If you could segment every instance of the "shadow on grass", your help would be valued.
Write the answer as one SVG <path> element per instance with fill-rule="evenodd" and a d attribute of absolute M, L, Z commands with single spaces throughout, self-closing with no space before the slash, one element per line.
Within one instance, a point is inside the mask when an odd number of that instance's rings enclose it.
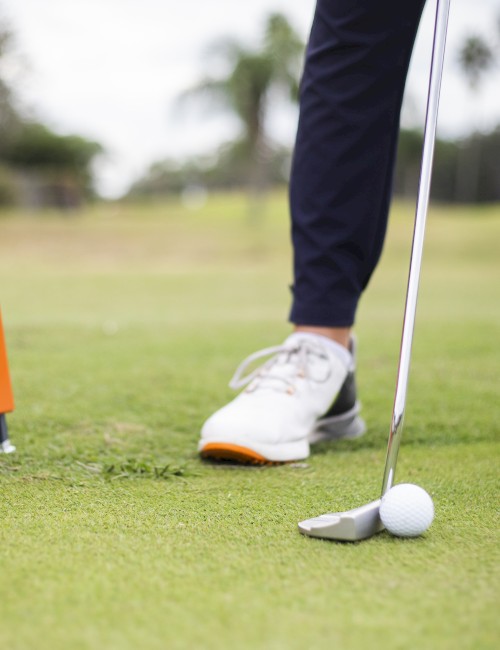
<path fill-rule="evenodd" d="M 300 462 L 296 461 L 290 462 L 260 464 L 254 463 L 242 463 L 234 460 L 224 459 L 219 459 L 201 458 L 200 462 L 202 466 L 214 469 L 231 470 L 244 470 L 258 472 L 269 470 L 274 471 L 280 468 L 285 468 L 295 470 L 303 470 L 311 468 L 307 462 Z"/>
<path fill-rule="evenodd" d="M 423 430 L 414 431 L 410 428 L 403 432 L 402 446 L 416 448 L 429 448 L 453 446 L 461 442 L 471 445 L 495 441 L 494 431 L 476 430 L 475 434 L 471 434 L 471 430 L 467 431 L 467 437 L 447 428 L 437 426 L 431 430 L 428 426 Z M 373 434 L 369 433 L 363 437 L 356 440 L 343 440 L 328 442 L 320 442 L 311 447 L 311 455 L 321 456 L 339 453 L 355 453 L 361 451 L 385 451 L 388 443 L 388 430 L 383 432 L 380 430 Z"/>

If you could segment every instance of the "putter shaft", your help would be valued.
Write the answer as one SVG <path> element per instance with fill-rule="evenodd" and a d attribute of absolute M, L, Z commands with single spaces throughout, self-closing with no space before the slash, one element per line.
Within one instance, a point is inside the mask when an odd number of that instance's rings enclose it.
<path fill-rule="evenodd" d="M 397 460 L 402 434 L 407 395 L 413 337 L 417 305 L 420 275 L 432 173 L 432 169 L 442 74 L 443 69 L 450 0 L 437 0 L 436 17 L 429 86 L 426 115 L 422 158 L 416 208 L 415 220 L 406 300 L 395 395 L 382 488 L 382 497 L 393 485 Z"/>

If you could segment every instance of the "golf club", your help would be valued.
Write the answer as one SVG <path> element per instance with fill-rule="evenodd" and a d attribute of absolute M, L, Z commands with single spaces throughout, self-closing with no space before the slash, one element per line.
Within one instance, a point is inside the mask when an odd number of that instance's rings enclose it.
<path fill-rule="evenodd" d="M 397 459 L 401 440 L 409 374 L 424 238 L 429 199 L 440 90 L 443 67 L 450 0 L 437 0 L 435 24 L 423 147 L 410 265 L 395 395 L 382 488 L 382 496 L 393 486 Z M 350 511 L 325 514 L 298 523 L 299 531 L 308 536 L 341 541 L 356 541 L 369 538 L 384 528 L 379 516 L 381 498 Z"/>

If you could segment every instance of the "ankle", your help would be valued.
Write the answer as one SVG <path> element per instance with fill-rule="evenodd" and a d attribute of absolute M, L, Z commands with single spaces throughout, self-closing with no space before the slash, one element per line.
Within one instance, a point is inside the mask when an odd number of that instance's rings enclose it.
<path fill-rule="evenodd" d="M 295 325 L 294 332 L 307 333 L 323 336 L 332 340 L 349 350 L 349 345 L 351 337 L 351 328 L 349 327 L 344 328 L 326 327 L 299 325 Z"/>

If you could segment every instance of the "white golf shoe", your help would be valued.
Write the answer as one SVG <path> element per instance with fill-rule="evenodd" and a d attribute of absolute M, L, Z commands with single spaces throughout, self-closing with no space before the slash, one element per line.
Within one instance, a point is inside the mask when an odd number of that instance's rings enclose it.
<path fill-rule="evenodd" d="M 360 406 L 356 399 L 356 389 L 354 375 L 354 355 L 338 344 L 321 336 L 305 333 L 294 333 L 286 339 L 283 345 L 265 349 L 251 355 L 240 365 L 230 383 L 234 390 L 247 386 L 235 399 L 212 415 L 203 425 L 199 447 L 202 457 L 258 464 L 287 462 L 308 458 L 310 444 L 318 441 L 358 437 L 364 433 L 365 425 L 359 414 Z M 256 361 L 269 356 L 265 363 L 245 376 L 243 372 Z"/>

